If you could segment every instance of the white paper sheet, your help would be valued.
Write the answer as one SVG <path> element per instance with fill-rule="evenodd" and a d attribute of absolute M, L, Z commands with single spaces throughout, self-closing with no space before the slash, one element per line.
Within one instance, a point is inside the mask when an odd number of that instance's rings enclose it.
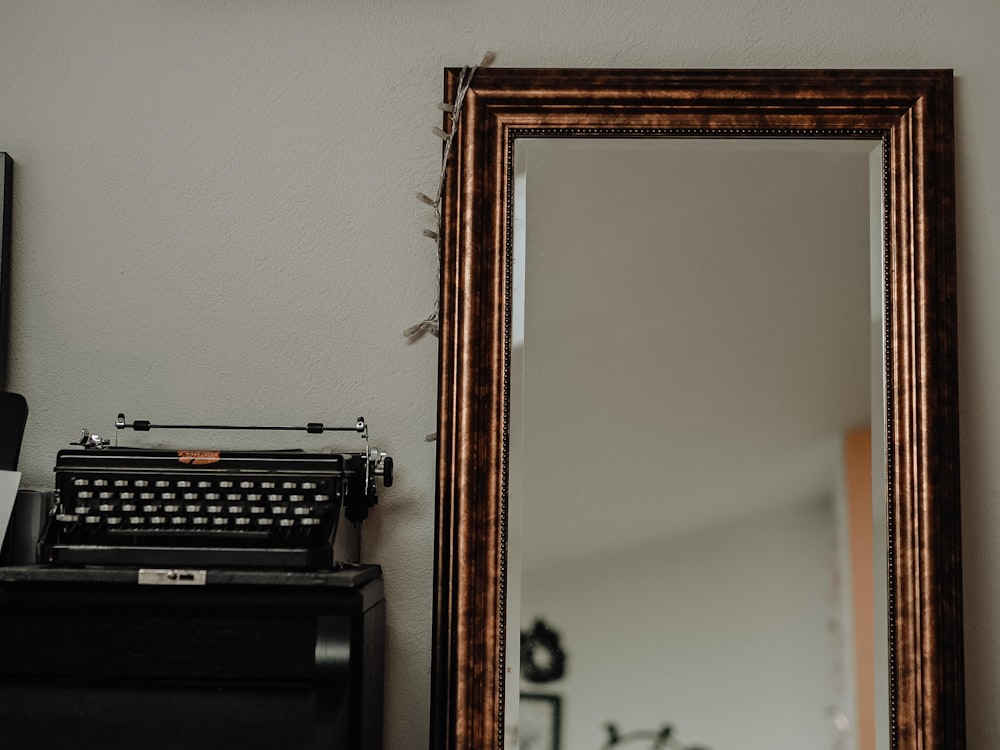
<path fill-rule="evenodd" d="M 16 471 L 0 471 L 0 541 L 2 541 L 10 521 L 20 483 L 21 472 Z"/>

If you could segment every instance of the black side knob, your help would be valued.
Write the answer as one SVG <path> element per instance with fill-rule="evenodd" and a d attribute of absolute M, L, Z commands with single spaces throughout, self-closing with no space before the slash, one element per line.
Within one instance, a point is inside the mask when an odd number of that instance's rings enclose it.
<path fill-rule="evenodd" d="M 383 485 L 386 487 L 391 487 L 393 483 L 393 459 L 389 456 L 385 456 L 382 462 L 381 473 L 383 481 Z"/>

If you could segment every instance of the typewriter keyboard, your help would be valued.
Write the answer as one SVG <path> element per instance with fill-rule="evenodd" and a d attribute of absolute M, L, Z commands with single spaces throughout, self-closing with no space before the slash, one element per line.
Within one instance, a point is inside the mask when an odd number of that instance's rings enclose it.
<path fill-rule="evenodd" d="M 99 476 L 75 475 L 66 476 L 54 519 L 59 543 L 91 545 L 106 543 L 123 545 L 312 547 L 325 544 L 333 531 L 343 499 L 346 479 L 339 477 L 307 477 L 274 475 L 209 477 L 205 473 L 174 476 L 137 476 L 128 474 Z"/>
<path fill-rule="evenodd" d="M 198 451 L 107 447 L 103 449 L 59 450 L 55 471 L 55 502 L 38 546 L 38 561 L 59 565 L 124 565 L 146 567 L 259 567 L 273 569 L 319 569 L 332 565 L 333 544 L 342 510 L 353 522 L 354 509 L 366 510 L 376 502 L 374 465 L 368 453 L 310 453 L 299 451 Z"/>

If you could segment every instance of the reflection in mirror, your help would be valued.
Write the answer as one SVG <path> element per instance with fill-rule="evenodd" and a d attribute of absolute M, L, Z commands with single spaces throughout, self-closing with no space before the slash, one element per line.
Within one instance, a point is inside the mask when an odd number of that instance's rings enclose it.
<path fill-rule="evenodd" d="M 872 750 L 888 730 L 885 506 L 882 144 L 879 140 L 525 139 L 515 149 L 508 509 L 506 748 L 549 748 L 558 731 L 563 747 L 599 749 L 630 732 L 656 740 L 667 726 L 677 747 Z M 548 682 L 520 668 L 520 634 L 543 621 L 558 632 L 568 661 L 564 675 Z M 558 701 L 560 727 L 538 726 L 533 713 L 539 694 Z M 517 696 L 532 694 L 522 716 Z"/>

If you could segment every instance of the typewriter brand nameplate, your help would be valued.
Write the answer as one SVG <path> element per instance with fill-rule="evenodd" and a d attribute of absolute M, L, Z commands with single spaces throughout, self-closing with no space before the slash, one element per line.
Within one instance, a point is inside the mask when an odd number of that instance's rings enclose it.
<path fill-rule="evenodd" d="M 178 459 L 181 463 L 199 465 L 215 463 L 221 460 L 221 453 L 218 451 L 194 450 L 178 450 Z"/>
<path fill-rule="evenodd" d="M 138 584 L 143 585 L 206 585 L 206 570 L 200 569 L 150 569 L 140 568 L 138 572 Z"/>

